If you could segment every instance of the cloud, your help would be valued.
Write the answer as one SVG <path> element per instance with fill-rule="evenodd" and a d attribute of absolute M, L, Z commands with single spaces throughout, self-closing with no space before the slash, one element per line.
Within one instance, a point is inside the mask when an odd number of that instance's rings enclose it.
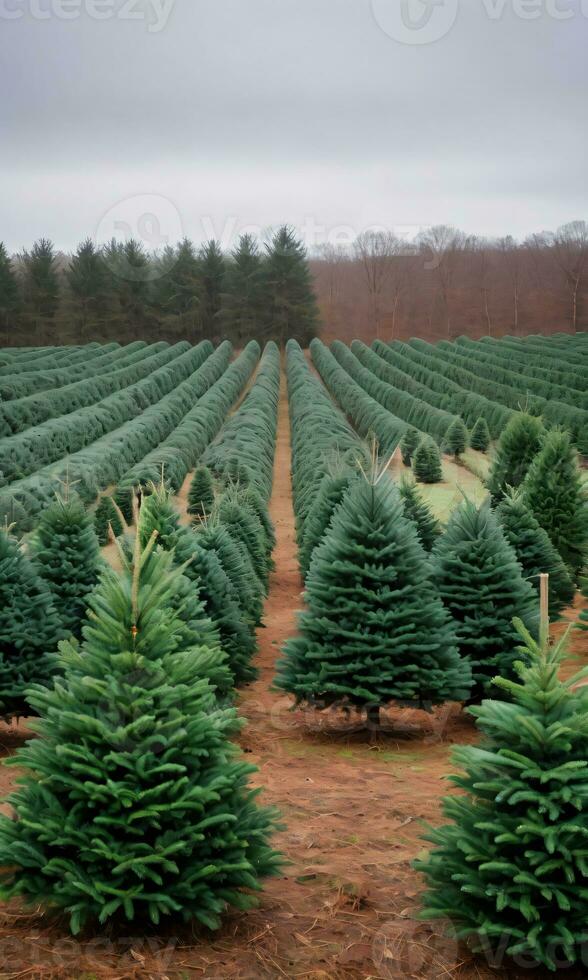
<path fill-rule="evenodd" d="M 176 0 L 159 22 L 153 0 L 68 0 L 80 4 L 77 19 L 36 18 L 35 9 L 46 13 L 57 0 L 0 0 L 0 9 L 21 9 L 23 17 L 0 23 L 0 85 L 11 93 L 0 109 L 3 148 L 0 169 L 5 191 L 0 234 L 14 249 L 45 233 L 66 250 L 95 228 L 103 214 L 124 196 L 160 194 L 174 202 L 186 233 L 200 240 L 204 218 L 219 225 L 302 223 L 308 216 L 327 229 L 345 223 L 359 230 L 367 224 L 455 223 L 469 232 L 520 235 L 586 215 L 585 177 L 588 135 L 583 123 L 588 75 L 588 21 L 576 2 L 572 19 L 555 20 L 553 0 L 534 0 L 537 19 L 521 19 L 514 0 L 498 4 L 501 16 L 489 17 L 487 0 L 461 0 L 449 32 L 430 44 L 401 43 L 383 29 L 369 0 Z M 82 5 L 107 2 L 118 15 L 98 21 Z M 122 18 L 122 8 L 140 17 Z"/>

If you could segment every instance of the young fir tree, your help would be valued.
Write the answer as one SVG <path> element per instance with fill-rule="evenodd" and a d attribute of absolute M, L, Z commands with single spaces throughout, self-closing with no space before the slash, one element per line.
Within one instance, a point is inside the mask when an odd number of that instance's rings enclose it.
<path fill-rule="evenodd" d="M 212 475 L 208 467 L 201 465 L 195 469 L 189 489 L 188 496 L 188 513 L 196 517 L 203 517 L 211 513 L 214 505 L 214 485 Z"/>
<path fill-rule="evenodd" d="M 522 484 L 531 463 L 539 451 L 545 431 L 540 418 L 522 412 L 514 415 L 506 425 L 498 441 L 487 482 L 493 505 L 498 504 L 509 488 L 517 488 Z"/>
<path fill-rule="evenodd" d="M 447 450 L 456 459 L 464 452 L 468 444 L 468 432 L 466 427 L 461 418 L 456 417 L 447 430 L 445 437 L 445 442 Z"/>
<path fill-rule="evenodd" d="M 32 542 L 32 551 L 38 571 L 48 587 L 64 634 L 80 638 L 89 597 L 96 585 L 104 567 L 101 557 L 99 543 L 90 517 L 79 498 L 56 499 L 42 514 Z"/>
<path fill-rule="evenodd" d="M 453 619 L 460 655 L 471 664 L 474 683 L 471 700 L 479 700 L 488 693 L 490 683 L 495 674 L 512 678 L 519 636 L 513 626 L 513 617 L 518 616 L 530 627 L 534 627 L 536 606 L 533 588 L 524 578 L 514 551 L 507 541 L 488 499 L 478 509 L 472 501 L 465 500 L 451 515 L 445 531 L 432 551 L 432 576 L 448 611 Z"/>
<path fill-rule="evenodd" d="M 179 526 L 179 516 L 172 505 L 169 492 L 160 485 L 144 500 L 141 509 L 141 538 L 144 543 L 155 529 L 158 533 L 158 543 L 163 549 L 173 551 L 175 562 L 183 567 L 185 575 L 196 587 L 206 615 L 219 635 L 221 646 L 227 655 L 236 686 L 254 679 L 258 674 L 251 662 L 256 649 L 255 635 L 238 598 L 235 587 L 224 570 L 216 552 L 205 550 L 199 543 L 197 534 L 193 529 Z"/>
<path fill-rule="evenodd" d="M 516 556 L 522 567 L 525 578 L 530 582 L 538 596 L 540 587 L 539 574 L 544 573 L 549 574 L 549 611 L 552 618 L 556 618 L 564 608 L 573 602 L 575 591 L 573 582 L 569 572 L 547 533 L 541 526 L 525 504 L 521 491 L 513 491 L 504 497 L 496 512 L 506 538 L 515 551 Z"/>
<path fill-rule="evenodd" d="M 94 514 L 94 527 L 100 546 L 104 546 L 108 544 L 110 539 L 109 532 L 110 527 L 115 537 L 120 536 L 123 532 L 123 526 L 119 515 L 111 497 L 107 495 L 101 497 Z"/>
<path fill-rule="evenodd" d="M 299 561 L 303 578 L 307 574 L 314 551 L 326 533 L 336 509 L 343 499 L 354 479 L 358 478 L 356 473 L 348 467 L 334 473 L 326 473 L 319 487 L 304 524 L 303 536 L 299 551 Z"/>
<path fill-rule="evenodd" d="M 388 476 L 373 477 L 354 481 L 334 516 L 329 530 L 316 549 L 306 582 L 306 609 L 299 617 L 299 634 L 285 644 L 283 659 L 279 661 L 276 686 L 295 695 L 297 701 L 324 706 L 339 702 L 367 707 L 370 719 L 376 722 L 380 707 L 392 701 L 420 705 L 468 698 L 471 683 L 470 666 L 457 655 L 451 623 L 441 603 L 413 523 L 404 517 L 401 497 Z"/>
<path fill-rule="evenodd" d="M 490 444 L 490 433 L 485 417 L 480 417 L 476 422 L 471 432 L 470 439 L 470 447 L 485 454 Z"/>
<path fill-rule="evenodd" d="M 533 964 L 553 970 L 581 962 L 586 943 L 588 904 L 586 853 L 588 780 L 588 686 L 582 683 L 588 670 L 562 681 L 559 669 L 565 656 L 565 636 L 551 649 L 546 641 L 540 647 L 518 622 L 517 627 L 524 642 L 524 663 L 517 663 L 518 681 L 495 680 L 509 700 L 489 700 L 471 710 L 485 739 L 479 744 L 460 747 L 454 751 L 453 761 L 463 772 L 450 778 L 462 792 L 445 798 L 443 812 L 448 822 L 426 834 L 433 850 L 414 864 L 427 881 L 423 917 L 452 919 L 459 938 L 467 939 L 474 949 L 487 952 L 498 947 L 502 954 L 524 957 L 527 969 Z"/>
<path fill-rule="evenodd" d="M 266 536 L 263 526 L 253 507 L 247 503 L 247 499 L 237 492 L 229 490 L 220 498 L 215 515 L 220 522 L 225 524 L 234 538 L 242 543 L 250 554 L 256 576 L 266 592 L 269 580 L 270 564 L 268 560 Z"/>
<path fill-rule="evenodd" d="M 249 553 L 241 542 L 234 539 L 226 525 L 216 521 L 211 521 L 196 530 L 198 544 L 207 551 L 215 552 L 226 574 L 233 586 L 240 604 L 252 626 L 261 626 L 263 608 L 263 596 L 256 584 L 256 575 Z"/>
<path fill-rule="evenodd" d="M 85 924 L 117 922 L 159 923 L 167 915 L 217 929 L 227 906 L 250 908 L 262 877 L 277 872 L 281 859 L 268 843 L 275 824 L 275 812 L 259 807 L 247 782 L 254 768 L 244 763 L 229 740 L 237 725 L 234 709 L 220 707 L 208 678 L 209 651 L 186 644 L 186 634 L 171 601 L 181 572 L 172 568 L 172 556 L 136 547 L 133 563 L 118 575 L 109 568 L 91 600 L 91 613 L 81 649 L 64 642 L 59 663 L 64 674 L 51 689 L 36 688 L 31 700 L 41 717 L 36 736 L 16 755 L 15 762 L 27 772 L 11 801 L 17 818 L 0 817 L 0 858 L 3 894 L 68 913 L 72 932 L 77 933 Z"/>
<path fill-rule="evenodd" d="M 25 695 L 31 684 L 47 682 L 55 669 L 53 655 L 62 636 L 59 621 L 49 589 L 15 539 L 5 530 L 0 530 L 0 716 L 6 718 L 31 712 Z"/>
<path fill-rule="evenodd" d="M 413 455 L 421 440 L 422 434 L 416 429 L 412 427 L 408 427 L 405 431 L 400 442 L 400 449 L 402 461 L 405 466 L 411 465 Z"/>
<path fill-rule="evenodd" d="M 547 433 L 540 452 L 530 466 L 523 488 L 525 502 L 540 524 L 545 530 L 564 561 L 570 568 L 575 580 L 586 563 L 588 555 L 588 499 L 578 464 L 577 453 L 571 443 L 569 432 L 553 429 Z"/>
<path fill-rule="evenodd" d="M 128 524 L 132 523 L 133 517 L 133 512 L 134 500 L 136 495 L 134 490 L 122 487 L 116 489 L 113 495 L 113 499 Z"/>
<path fill-rule="evenodd" d="M 584 630 L 588 630 L 588 607 L 585 602 L 579 616 L 578 627 Z M 588 600 L 588 578 L 583 578 L 581 582 L 581 590 L 583 598 Z"/>
<path fill-rule="evenodd" d="M 413 455 L 412 461 L 413 471 L 416 478 L 419 482 L 428 483 L 440 482 L 443 478 L 441 458 L 438 446 L 432 439 L 425 437 L 419 444 Z"/>
<path fill-rule="evenodd" d="M 442 531 L 440 524 L 423 498 L 418 488 L 414 482 L 404 479 L 399 484 L 400 495 L 402 499 L 405 516 L 414 523 L 421 544 L 426 552 L 430 552 Z"/>
<path fill-rule="evenodd" d="M 0 338 L 3 334 L 6 341 L 16 333 L 15 326 L 15 320 L 20 308 L 20 301 L 18 285 L 12 262 L 3 242 L 0 242 Z"/>
<path fill-rule="evenodd" d="M 263 327 L 266 335 L 274 337 L 282 346 L 288 338 L 293 338 L 306 347 L 317 330 L 319 317 L 317 303 L 305 247 L 290 227 L 282 226 L 266 246 L 267 256 L 263 265 L 263 281 L 265 296 L 264 310 L 265 314 Z"/>

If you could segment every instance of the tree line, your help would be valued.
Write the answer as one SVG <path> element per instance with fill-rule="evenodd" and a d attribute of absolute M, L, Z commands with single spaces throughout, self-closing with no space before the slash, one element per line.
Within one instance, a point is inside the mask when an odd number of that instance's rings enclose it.
<path fill-rule="evenodd" d="M 510 236 L 489 239 L 467 234 L 453 226 L 439 225 L 424 230 L 411 243 L 388 231 L 366 231 L 358 236 L 352 246 L 325 245 L 319 248 L 312 264 L 325 335 L 350 341 L 353 337 L 399 339 L 419 336 L 428 339 L 450 339 L 460 335 L 479 336 L 522 335 L 535 332 L 588 330 L 588 222 L 575 220 L 551 232 L 545 231 L 518 242 Z"/>
<path fill-rule="evenodd" d="M 318 310 L 305 248 L 291 228 L 282 225 L 261 248 L 253 236 L 244 233 L 231 253 L 225 254 L 216 240 L 208 241 L 198 249 L 188 238 L 155 254 L 149 252 L 135 239 L 100 246 L 88 237 L 71 256 L 59 254 L 51 241 L 42 237 L 29 249 L 12 257 L 0 242 L 0 346 L 84 343 L 94 340 L 128 342 L 138 338 L 201 341 L 228 338 L 239 348 L 252 338 L 282 342 L 292 335 L 305 345 L 318 330 Z"/>

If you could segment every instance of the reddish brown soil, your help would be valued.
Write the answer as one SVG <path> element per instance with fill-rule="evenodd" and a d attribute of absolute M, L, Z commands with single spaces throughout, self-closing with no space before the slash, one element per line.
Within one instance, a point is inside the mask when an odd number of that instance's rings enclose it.
<path fill-rule="evenodd" d="M 441 795 L 448 790 L 442 776 L 452 769 L 449 757 L 453 743 L 472 741 L 476 736 L 472 722 L 455 705 L 430 717 L 412 711 L 387 718 L 394 730 L 371 742 L 367 734 L 337 719 L 327 733 L 320 719 L 291 712 L 289 699 L 270 690 L 280 646 L 295 628 L 295 613 L 302 603 L 302 585 L 297 567 L 289 473 L 289 434 L 286 396 L 282 391 L 274 490 L 271 507 L 277 534 L 276 563 L 265 611 L 266 628 L 259 631 L 259 680 L 241 693 L 240 709 L 248 722 L 240 741 L 250 760 L 260 767 L 254 782 L 263 788 L 263 802 L 279 805 L 284 825 L 275 842 L 291 862 L 281 877 L 267 882 L 257 911 L 229 916 L 223 929 L 212 938 L 176 926 L 147 939 L 129 926 L 121 937 L 72 939 L 63 925 L 42 915 L 39 909 L 23 915 L 16 904 L 0 907 L 0 978 L 141 978 L 225 978 L 290 977 L 329 980 L 348 978 L 458 977 L 488 980 L 498 972 L 444 935 L 442 927 L 417 921 L 422 882 L 410 864 L 421 849 L 422 820 L 439 821 Z M 22 737 L 18 731 L 4 726 L 0 731 L 0 752 L 11 753 Z M 14 770 L 0 767 L 0 790 L 5 791 L 14 780 Z M 537 972 L 502 969 L 497 974 L 508 978 L 537 976 Z M 579 654 L 586 654 L 585 638 L 575 635 L 574 646 Z"/>

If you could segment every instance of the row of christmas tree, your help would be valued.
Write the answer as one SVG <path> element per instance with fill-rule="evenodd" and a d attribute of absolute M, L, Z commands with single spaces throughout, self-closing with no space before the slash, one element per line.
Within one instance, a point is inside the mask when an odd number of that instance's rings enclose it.
<path fill-rule="evenodd" d="M 9 533 L 0 534 L 0 588 L 3 592 L 2 662 L 21 700 L 3 703 L 5 713 L 28 710 L 37 714 L 36 735 L 12 760 L 27 771 L 19 790 L 10 798 L 16 819 L 0 818 L 0 860 L 3 896 L 17 896 L 67 913 L 74 933 L 86 924 L 123 918 L 155 923 L 168 914 L 216 928 L 227 905 L 248 908 L 262 877 L 277 872 L 281 859 L 268 842 L 277 822 L 274 811 L 259 806 L 247 782 L 254 768 L 243 763 L 231 741 L 241 726 L 230 700 L 233 687 L 255 676 L 251 660 L 269 574 L 274 537 L 268 510 L 273 465 L 280 380 L 279 351 L 268 343 L 251 391 L 203 456 L 190 484 L 187 509 L 193 524 L 183 525 L 171 494 L 162 483 L 133 501 L 131 527 L 111 496 L 104 498 L 95 516 L 96 529 L 116 546 L 120 572 L 103 563 L 91 517 L 74 497 L 58 501 L 43 516 L 28 555 Z M 56 657 L 47 654 L 65 634 Z"/>
<path fill-rule="evenodd" d="M 539 573 L 550 573 L 550 613 L 555 617 L 572 601 L 588 552 L 588 503 L 570 434 L 557 429 L 545 431 L 539 419 L 521 412 L 511 417 L 497 448 L 489 479 L 490 499 L 479 508 L 466 499 L 454 512 L 443 531 L 413 485 L 407 482 L 398 488 L 375 458 L 369 462 L 349 425 L 329 400 L 314 396 L 316 384 L 296 345 L 290 344 L 287 363 L 291 412 L 294 498 L 301 570 L 306 577 L 307 608 L 300 618 L 300 634 L 287 644 L 276 683 L 301 701 L 323 706 L 335 703 L 369 707 L 375 714 L 386 704 L 399 701 L 424 705 L 450 700 L 478 700 L 485 695 L 495 674 L 512 679 L 519 638 L 512 621 L 515 616 L 535 634 Z"/>

